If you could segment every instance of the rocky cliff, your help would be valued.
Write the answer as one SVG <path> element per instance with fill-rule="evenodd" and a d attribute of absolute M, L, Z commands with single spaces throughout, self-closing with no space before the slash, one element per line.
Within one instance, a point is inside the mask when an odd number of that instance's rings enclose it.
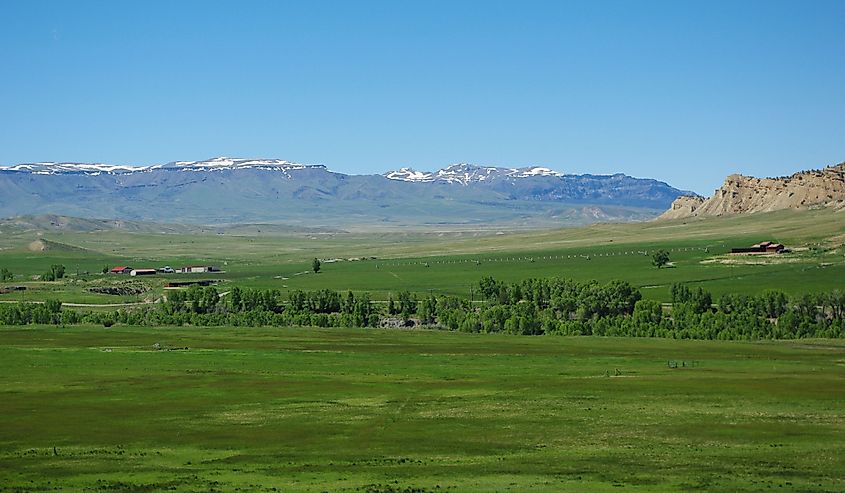
<path fill-rule="evenodd" d="M 845 162 L 825 169 L 800 172 L 787 177 L 773 178 L 757 178 L 735 174 L 728 176 L 724 184 L 709 198 L 682 196 L 676 199 L 667 211 L 662 214 L 658 219 L 671 219 L 695 216 L 715 216 L 746 213 L 767 212 L 784 209 L 792 209 L 822 206 L 845 208 Z"/>

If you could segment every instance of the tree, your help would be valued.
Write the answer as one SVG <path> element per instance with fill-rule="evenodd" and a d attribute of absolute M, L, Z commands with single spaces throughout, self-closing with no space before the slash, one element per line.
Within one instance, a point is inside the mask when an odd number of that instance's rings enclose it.
<path fill-rule="evenodd" d="M 433 295 L 424 299 L 419 303 L 417 312 L 422 324 L 431 325 L 435 323 L 436 319 L 436 312 L 437 300 Z"/>
<path fill-rule="evenodd" d="M 398 294 L 399 311 L 405 320 L 409 319 L 411 315 L 415 314 L 417 310 L 417 298 L 408 291 L 400 291 Z"/>
<path fill-rule="evenodd" d="M 314 273 L 319 273 L 321 268 L 321 262 L 318 258 L 314 258 L 312 262 L 312 269 Z"/>
<path fill-rule="evenodd" d="M 639 325 L 652 324 L 656 324 L 660 323 L 663 317 L 662 308 L 661 304 L 657 301 L 653 300 L 638 300 L 634 306 L 633 321 Z"/>
<path fill-rule="evenodd" d="M 48 299 L 44 301 L 44 306 L 50 314 L 60 313 L 62 304 L 61 301 Z"/>
<path fill-rule="evenodd" d="M 788 305 L 788 300 L 786 295 L 782 291 L 769 289 L 763 291 L 759 298 L 760 310 L 765 317 L 770 318 L 778 318 L 787 311 Z"/>
<path fill-rule="evenodd" d="M 668 264 L 670 259 L 668 251 L 661 249 L 656 252 L 652 257 L 652 264 L 658 268 L 662 268 L 664 266 Z"/>
<path fill-rule="evenodd" d="M 238 312 L 243 310 L 243 301 L 242 290 L 238 286 L 234 286 L 230 292 L 229 301 L 231 307 L 233 311 Z"/>
<path fill-rule="evenodd" d="M 346 299 L 341 308 L 342 312 L 346 314 L 351 314 L 354 312 L 356 304 L 354 295 L 351 290 L 348 291 Z"/>
<path fill-rule="evenodd" d="M 53 264 L 50 268 L 51 273 L 52 277 L 52 280 L 58 280 L 63 278 L 65 273 L 65 266 L 60 264 Z"/>
<path fill-rule="evenodd" d="M 357 326 L 368 326 L 377 321 L 371 302 L 369 293 L 362 293 L 355 301 L 355 305 L 352 312 L 354 324 Z"/>
<path fill-rule="evenodd" d="M 680 303 L 684 303 L 691 300 L 693 295 L 691 290 L 683 284 L 679 283 L 673 283 L 670 288 L 671 301 L 673 304 Z"/>
<path fill-rule="evenodd" d="M 13 280 L 14 276 L 12 272 L 8 269 L 7 268 L 3 268 L 0 272 L 0 281 L 9 281 Z"/>
<path fill-rule="evenodd" d="M 288 295 L 291 309 L 295 312 L 305 312 L 309 305 L 308 300 L 308 296 L 304 291 L 300 290 L 293 290 Z"/>
<path fill-rule="evenodd" d="M 498 299 L 501 288 L 500 284 L 490 276 L 485 276 L 479 281 L 479 285 L 480 291 L 483 297 L 487 300 L 496 300 Z"/>

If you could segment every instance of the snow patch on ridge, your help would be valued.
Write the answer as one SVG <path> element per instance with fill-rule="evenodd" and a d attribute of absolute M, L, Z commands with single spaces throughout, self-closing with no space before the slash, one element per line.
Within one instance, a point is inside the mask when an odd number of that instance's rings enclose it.
<path fill-rule="evenodd" d="M 176 161 L 162 165 L 136 166 L 78 163 L 61 163 L 51 162 L 27 163 L 4 167 L 0 167 L 0 171 L 28 173 L 45 175 L 68 174 L 82 174 L 96 176 L 102 174 L 128 174 L 148 172 L 161 169 L 172 169 L 184 171 L 199 171 L 245 169 L 279 170 L 286 173 L 291 170 L 312 169 L 327 169 L 322 165 L 306 165 L 278 159 L 249 159 L 218 157 L 203 161 Z"/>
<path fill-rule="evenodd" d="M 416 171 L 412 168 L 407 167 L 403 167 L 398 170 L 385 173 L 384 176 L 389 179 L 402 181 L 415 182 L 428 182 L 433 181 L 432 173 Z"/>
<path fill-rule="evenodd" d="M 248 159 L 238 158 L 218 157 L 203 161 L 178 161 L 169 163 L 163 167 L 168 168 L 175 168 L 195 170 L 252 168 L 271 169 L 281 168 L 288 169 L 325 168 L 325 166 L 319 165 L 305 165 L 284 160 L 274 159 Z"/>
<path fill-rule="evenodd" d="M 137 166 L 79 163 L 66 163 L 47 162 L 19 164 L 0 168 L 0 172 L 14 172 L 47 175 L 70 174 L 81 174 L 95 176 L 102 174 L 133 174 L 164 170 L 191 172 L 253 169 L 281 172 L 292 179 L 291 170 L 328 170 L 324 165 L 302 164 L 280 159 L 257 159 L 235 158 L 222 156 L 200 161 L 177 161 L 149 166 Z M 419 171 L 406 167 L 387 172 L 383 176 L 388 179 L 407 182 L 428 183 L 432 182 L 464 185 L 497 180 L 511 180 L 536 177 L 559 177 L 564 175 L 547 167 L 537 166 L 517 168 L 505 168 L 486 166 L 478 166 L 465 163 L 452 165 L 434 172 Z"/>
<path fill-rule="evenodd" d="M 467 185 L 471 183 L 502 179 L 527 178 L 541 176 L 550 176 L 559 177 L 564 175 L 549 168 L 536 166 L 532 167 L 514 168 L 484 167 L 463 163 L 450 166 L 434 172 L 417 171 L 412 168 L 404 167 L 396 171 L 387 172 L 383 176 L 392 180 L 423 183 L 434 182 Z"/>
<path fill-rule="evenodd" d="M 114 174 L 140 171 L 147 168 L 118 165 L 74 163 L 39 162 L 41 163 L 28 163 L 5 167 L 0 167 L 0 171 L 25 172 L 36 174 L 48 175 L 70 173 L 79 173 L 91 175 L 98 175 L 104 173 Z"/>

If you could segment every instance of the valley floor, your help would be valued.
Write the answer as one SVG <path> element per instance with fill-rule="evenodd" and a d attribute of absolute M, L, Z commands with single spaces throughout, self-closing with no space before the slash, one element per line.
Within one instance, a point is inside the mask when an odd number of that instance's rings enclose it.
<path fill-rule="evenodd" d="M 399 330 L 91 327 L 33 327 L 0 327 L 0 491 L 407 491 L 845 491 L 845 342 L 820 340 L 744 343 L 584 337 L 524 337 Z"/>
<path fill-rule="evenodd" d="M 709 290 L 716 299 L 723 294 L 758 294 L 767 289 L 779 289 L 794 297 L 809 292 L 845 290 L 845 212 L 824 209 L 714 218 L 623 224 L 602 224 L 589 227 L 527 232 L 479 232 L 331 234 L 287 234 L 252 231 L 242 234 L 188 233 L 135 233 L 117 230 L 89 232 L 0 230 L 0 268 L 9 269 L 13 278 L 0 284 L 0 301 L 41 301 L 54 298 L 66 303 L 87 304 L 144 303 L 158 300 L 167 295 L 166 282 L 217 279 L 221 293 L 235 286 L 288 291 L 326 289 L 371 293 L 375 300 L 384 301 L 405 289 L 421 296 L 449 294 L 473 300 L 473 287 L 486 275 L 509 283 L 531 277 L 555 277 L 602 281 L 622 279 L 641 289 L 645 298 L 668 302 L 670 285 L 679 282 Z M 104 267 L 125 266 L 154 268 L 212 264 L 225 272 L 204 275 L 162 274 L 140 278 L 121 275 L 100 274 Z M 767 240 L 777 241 L 794 250 L 789 255 L 732 257 L 729 250 Z M 655 269 L 650 256 L 660 248 L 670 252 L 671 268 Z M 66 266 L 66 278 L 55 282 L 38 280 L 56 264 Z M 134 290 L 139 294 L 111 295 L 95 291 L 104 287 Z M 311 275 L 311 262 L 316 257 L 324 261 L 320 275 Z M 7 285 L 20 285 L 27 290 L 3 292 Z"/>

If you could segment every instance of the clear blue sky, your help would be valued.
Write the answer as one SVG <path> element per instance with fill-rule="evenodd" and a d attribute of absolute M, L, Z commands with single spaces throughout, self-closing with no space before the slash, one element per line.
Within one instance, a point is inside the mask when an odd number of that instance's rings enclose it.
<path fill-rule="evenodd" d="M 659 179 L 709 195 L 731 171 L 759 175 L 779 175 L 845 161 L 845 2 L 585 1 L 428 1 L 164 2 L 8 1 L 0 4 L 0 166 L 33 161 L 74 161 L 140 165 L 218 156 L 271 157 L 325 165 L 346 173 L 378 173 L 403 166 L 432 170 L 457 162 L 508 166 L 545 165 L 564 172 L 623 173 Z"/>

